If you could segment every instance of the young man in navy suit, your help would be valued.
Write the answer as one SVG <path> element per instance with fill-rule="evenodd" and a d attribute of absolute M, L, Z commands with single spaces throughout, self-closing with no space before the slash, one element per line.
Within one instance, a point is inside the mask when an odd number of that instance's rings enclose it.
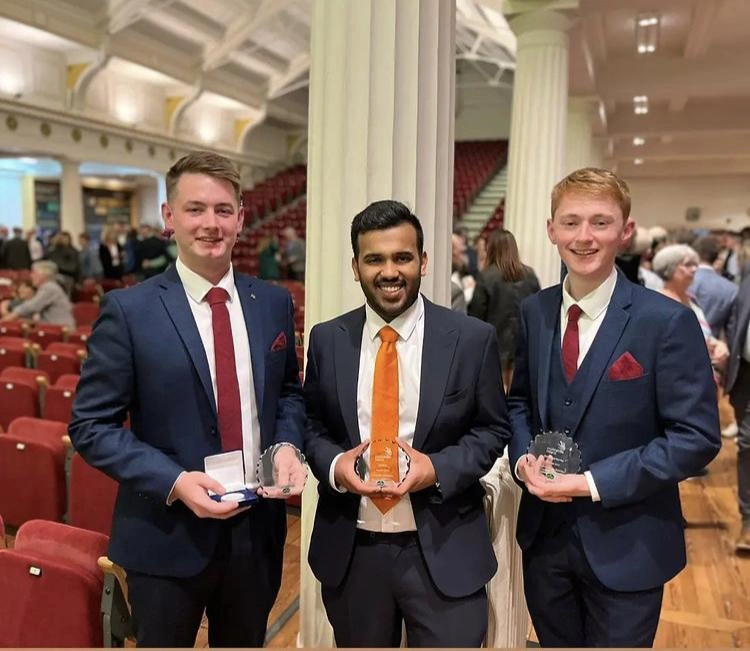
<path fill-rule="evenodd" d="M 319 497 L 308 557 L 312 570 L 322 584 L 322 598 L 339 647 L 399 647 L 403 622 L 409 647 L 479 647 L 487 629 L 487 602 L 485 586 L 497 569 L 483 506 L 484 492 L 479 481 L 502 452 L 509 435 L 494 329 L 487 324 L 433 304 L 419 293 L 421 277 L 428 269 L 421 224 L 405 205 L 395 201 L 378 201 L 354 217 L 351 230 L 354 275 L 365 295 L 367 305 L 312 328 L 304 389 L 308 418 L 306 454 L 319 485 Z M 408 453 L 412 464 L 402 482 L 381 488 L 361 479 L 355 471 L 356 458 L 386 435 Z M 385 389 L 391 400 L 391 433 L 385 434 L 380 413 L 379 370 L 381 353 L 395 345 L 396 367 Z"/>
<path fill-rule="evenodd" d="M 282 500 L 262 499 L 250 509 L 238 507 L 237 501 L 212 501 L 208 491 L 224 495 L 225 487 L 204 472 L 204 458 L 222 452 L 243 450 L 245 482 L 256 487 L 255 467 L 262 451 L 279 442 L 275 459 L 281 474 L 298 476 L 303 471 L 292 446 L 302 446 L 304 411 L 294 344 L 294 318 L 291 297 L 285 289 L 233 272 L 230 254 L 243 225 L 239 175 L 231 161 L 211 152 L 195 152 L 177 161 L 167 174 L 167 200 L 161 210 L 167 228 L 174 231 L 179 259 L 172 268 L 132 288 L 108 293 L 88 344 L 89 355 L 78 386 L 70 434 L 76 448 L 87 461 L 120 482 L 112 526 L 110 558 L 125 568 L 138 645 L 152 647 L 192 647 L 205 609 L 209 620 L 208 638 L 211 646 L 262 647 L 269 613 L 279 589 L 286 529 L 285 508 Z"/>
<path fill-rule="evenodd" d="M 695 315 L 679 303 L 632 283 L 614 268 L 617 252 L 632 231 L 629 188 L 625 182 L 608 170 L 587 168 L 572 173 L 553 188 L 551 217 L 547 223 L 548 235 L 569 271 L 563 283 L 532 296 L 522 304 L 522 324 L 509 403 L 513 432 L 509 456 L 523 489 L 516 536 L 523 552 L 525 592 L 532 620 L 542 646 L 573 647 L 651 646 L 658 626 L 664 583 L 680 572 L 686 561 L 678 482 L 706 466 L 720 449 L 716 392 L 706 347 Z M 550 457 L 527 453 L 533 438 L 542 432 L 556 432 L 575 441 L 581 452 L 579 472 L 549 473 Z"/>

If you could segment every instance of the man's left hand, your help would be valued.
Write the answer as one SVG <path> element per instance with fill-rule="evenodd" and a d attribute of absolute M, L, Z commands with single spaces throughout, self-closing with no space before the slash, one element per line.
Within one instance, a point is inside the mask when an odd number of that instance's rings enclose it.
<path fill-rule="evenodd" d="M 280 445 L 273 454 L 274 474 L 274 486 L 264 487 L 259 488 L 257 492 L 261 497 L 279 499 L 286 499 L 294 495 L 299 495 L 303 492 L 307 478 L 307 471 L 299 458 L 298 450 L 293 445 Z"/>
<path fill-rule="evenodd" d="M 562 502 L 569 501 L 575 497 L 585 497 L 591 495 L 588 483 L 583 474 L 561 474 L 553 473 L 552 479 L 548 478 L 546 469 L 551 468 L 552 458 L 542 456 L 535 458 L 531 457 L 530 463 L 524 464 L 523 479 L 529 492 L 544 501 L 553 502 Z"/>
<path fill-rule="evenodd" d="M 408 493 L 416 492 L 435 485 L 437 480 L 436 473 L 431 460 L 429 456 L 413 448 L 405 442 L 401 440 L 397 440 L 397 444 L 410 457 L 410 466 L 405 478 L 401 483 L 391 486 L 387 486 L 382 489 L 382 495 L 386 497 L 391 497 L 399 499 Z"/>

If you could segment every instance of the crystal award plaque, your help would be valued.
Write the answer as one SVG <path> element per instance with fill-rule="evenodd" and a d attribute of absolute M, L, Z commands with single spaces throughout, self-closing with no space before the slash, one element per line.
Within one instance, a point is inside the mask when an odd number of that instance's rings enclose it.
<path fill-rule="evenodd" d="M 285 443 L 278 443 L 269 447 L 261 456 L 256 467 L 257 477 L 263 497 L 284 498 L 301 494 L 305 486 L 307 478 L 307 468 L 304 456 L 294 445 Z M 281 455 L 287 457 L 280 463 Z"/>
<path fill-rule="evenodd" d="M 395 443 L 390 442 L 381 444 L 374 442 L 365 450 L 364 454 L 357 457 L 355 461 L 355 471 L 363 482 L 375 484 L 380 487 L 394 485 L 403 481 L 409 471 L 410 459 L 404 450 Z M 375 451 L 373 455 L 373 447 L 375 447 Z"/>
<path fill-rule="evenodd" d="M 547 431 L 539 434 L 534 438 L 527 451 L 537 457 L 542 456 L 550 456 L 552 468 L 545 468 L 544 474 L 548 479 L 553 480 L 556 474 L 574 474 L 580 472 L 581 454 L 577 443 L 569 436 L 557 431 Z"/>

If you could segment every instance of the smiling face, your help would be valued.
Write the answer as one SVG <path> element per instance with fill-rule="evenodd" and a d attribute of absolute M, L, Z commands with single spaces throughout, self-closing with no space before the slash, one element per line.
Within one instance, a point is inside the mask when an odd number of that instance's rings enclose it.
<path fill-rule="evenodd" d="M 173 230 L 180 258 L 185 265 L 214 284 L 228 271 L 233 247 L 243 225 L 243 211 L 240 207 L 232 184 L 228 181 L 201 173 L 184 173 L 178 179 L 173 197 L 161 207 L 166 228 Z"/>
<path fill-rule="evenodd" d="M 570 192 L 561 197 L 553 216 L 547 223 L 547 232 L 552 243 L 556 244 L 560 255 L 568 270 L 570 293 L 577 300 L 595 289 L 611 274 L 617 253 L 632 234 L 634 223 L 623 218 L 622 210 L 615 200 L 606 195 L 596 196 L 575 192 Z"/>
<path fill-rule="evenodd" d="M 390 228 L 367 231 L 358 235 L 359 254 L 357 258 L 353 258 L 352 264 L 355 280 L 359 282 L 370 307 L 387 322 L 391 321 L 411 306 L 418 296 L 422 277 L 426 275 L 427 265 L 427 256 L 424 252 L 420 255 L 418 250 L 416 229 L 408 221 Z"/>

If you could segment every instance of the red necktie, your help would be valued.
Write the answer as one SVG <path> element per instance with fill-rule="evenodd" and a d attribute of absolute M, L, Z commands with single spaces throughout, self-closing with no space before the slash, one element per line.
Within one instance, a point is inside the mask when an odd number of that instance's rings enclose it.
<path fill-rule="evenodd" d="M 575 376 L 577 369 L 579 353 L 579 334 L 578 323 L 582 310 L 578 305 L 574 304 L 568 309 L 568 319 L 562 343 L 562 358 L 564 371 L 568 382 L 571 382 Z"/>
<path fill-rule="evenodd" d="M 217 393 L 217 404 L 219 428 L 223 451 L 228 451 L 242 449 L 242 422 L 240 396 L 236 368 L 233 340 L 229 313 L 226 303 L 230 296 L 224 288 L 214 287 L 206 294 L 205 299 L 211 307 Z"/>

